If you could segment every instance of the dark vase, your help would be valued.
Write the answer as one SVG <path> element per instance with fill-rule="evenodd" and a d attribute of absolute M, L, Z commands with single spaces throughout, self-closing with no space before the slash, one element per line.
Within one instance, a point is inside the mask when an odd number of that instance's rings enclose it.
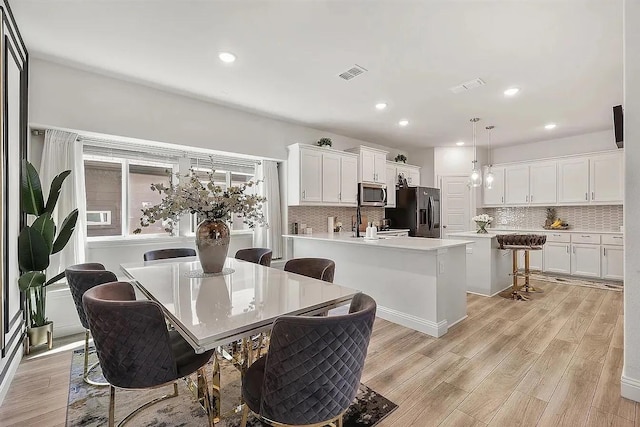
<path fill-rule="evenodd" d="M 204 273 L 220 273 L 223 269 L 225 261 L 227 256 L 230 238 L 230 232 L 228 226 L 224 221 L 216 220 L 204 220 L 198 225 L 196 233 L 196 245 L 199 257 Z"/>

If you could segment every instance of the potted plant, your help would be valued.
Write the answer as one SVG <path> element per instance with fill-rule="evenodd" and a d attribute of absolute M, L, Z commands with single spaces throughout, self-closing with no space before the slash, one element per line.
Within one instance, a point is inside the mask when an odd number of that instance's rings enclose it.
<path fill-rule="evenodd" d="M 18 238 L 18 258 L 21 274 L 18 283 L 20 290 L 25 293 L 28 318 L 27 335 L 28 339 L 27 348 L 46 343 L 51 349 L 53 336 L 53 323 L 46 318 L 46 287 L 64 277 L 63 272 L 47 280 L 45 272 L 50 263 L 50 256 L 60 251 L 65 247 L 74 231 L 78 216 L 77 208 L 69 213 L 59 228 L 55 224 L 52 215 L 57 203 L 63 183 L 71 172 L 67 170 L 55 177 L 51 184 L 49 194 L 45 204 L 40 178 L 32 164 L 23 159 L 21 183 L 21 206 L 23 212 L 36 217 L 30 226 L 25 226 L 21 231 Z"/>
<path fill-rule="evenodd" d="M 407 157 L 403 154 L 398 154 L 393 161 L 398 162 L 406 163 L 407 159 Z"/>
<path fill-rule="evenodd" d="M 317 145 L 321 147 L 327 146 L 330 147 L 332 146 L 332 141 L 330 138 L 324 137 L 317 141 Z"/>
<path fill-rule="evenodd" d="M 172 232 L 181 217 L 186 214 L 195 214 L 200 222 L 196 231 L 196 245 L 199 257 L 204 273 L 221 273 L 226 258 L 230 237 L 230 233 L 226 221 L 230 221 L 232 213 L 239 214 L 250 228 L 266 224 L 261 205 L 267 200 L 263 197 L 245 193 L 247 189 L 256 185 L 252 180 L 239 186 L 232 186 L 226 189 L 214 184 L 214 170 L 206 171 L 207 178 L 201 180 L 192 168 L 188 174 L 175 173 L 177 184 L 156 183 L 151 185 L 151 191 L 157 191 L 163 198 L 159 204 L 142 209 L 141 227 L 146 227 L 158 221 L 162 221 L 167 232 Z M 141 232 L 140 227 L 134 231 L 135 235 Z"/>

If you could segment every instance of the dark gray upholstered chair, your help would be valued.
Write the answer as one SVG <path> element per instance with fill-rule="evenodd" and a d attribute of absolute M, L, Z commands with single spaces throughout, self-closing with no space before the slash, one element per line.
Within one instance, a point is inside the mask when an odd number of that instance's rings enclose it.
<path fill-rule="evenodd" d="M 116 275 L 110 271 L 106 271 L 104 265 L 97 263 L 86 263 L 71 266 L 66 269 L 65 274 L 78 314 L 81 323 L 85 331 L 84 365 L 83 380 L 89 384 L 99 386 L 107 386 L 108 383 L 92 381 L 89 377 L 89 373 L 99 365 L 99 362 L 89 366 L 88 362 L 90 333 L 89 326 L 83 307 L 82 298 L 86 291 L 100 284 L 117 281 Z"/>
<path fill-rule="evenodd" d="M 242 249 L 236 252 L 235 258 L 238 259 L 265 266 L 270 267 L 272 258 L 272 250 L 267 248 L 250 248 L 246 249 Z"/>
<path fill-rule="evenodd" d="M 320 258 L 295 258 L 288 261 L 287 262 L 284 267 L 284 271 L 298 274 L 332 283 L 334 278 L 335 268 L 335 264 L 332 260 Z"/>
<path fill-rule="evenodd" d="M 360 382 L 376 312 L 376 303 L 369 295 L 358 294 L 352 299 L 349 314 L 329 317 L 282 316 L 275 321 L 272 331 L 269 352 L 249 367 L 243 379 L 242 396 L 246 404 L 244 409 L 241 427 L 246 426 L 249 409 L 258 415 L 263 421 L 288 425 L 324 425 L 333 422 L 342 427 L 342 416 L 356 395 Z"/>
<path fill-rule="evenodd" d="M 184 257 L 189 257 L 196 256 L 196 252 L 194 249 L 186 248 L 172 248 L 170 249 L 164 249 L 149 251 L 144 254 L 144 261 L 149 261 L 166 259 Z"/>
<path fill-rule="evenodd" d="M 214 349 L 199 355 L 176 331 L 168 331 L 162 309 L 158 303 L 148 300 L 136 300 L 134 290 L 129 282 L 112 282 L 92 288 L 83 295 L 83 303 L 105 379 L 110 383 L 109 427 L 114 425 L 115 400 L 115 388 L 134 389 L 152 388 L 174 382 L 174 393 L 152 401 L 140 407 L 127 416 L 120 424 L 123 424 L 141 410 L 163 399 L 177 396 L 177 379 L 185 377 L 202 368 L 212 356 Z"/>

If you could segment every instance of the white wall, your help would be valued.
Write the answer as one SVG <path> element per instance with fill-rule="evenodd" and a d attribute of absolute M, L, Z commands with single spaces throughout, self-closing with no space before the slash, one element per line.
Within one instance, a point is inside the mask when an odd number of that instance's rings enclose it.
<path fill-rule="evenodd" d="M 421 149 L 419 148 L 411 149 L 407 154 L 408 159 L 407 163 L 412 165 L 421 166 L 420 173 L 420 185 L 427 187 L 434 187 L 434 148 L 429 147 Z"/>
<path fill-rule="evenodd" d="M 568 137 L 511 146 L 495 148 L 493 150 L 493 164 L 533 160 L 552 157 L 588 153 L 616 149 L 612 120 L 611 129 L 603 131 Z"/>
<path fill-rule="evenodd" d="M 624 217 L 634 218 L 640 211 L 640 146 L 640 87 L 640 26 L 637 25 L 640 20 L 640 2 L 626 0 L 625 5 L 625 31 L 624 100 L 625 126 L 624 130 L 625 152 L 625 194 Z M 624 364 L 621 382 L 623 396 L 636 401 L 640 401 L 640 259 L 640 221 L 625 220 L 625 281 L 624 304 Z"/>
<path fill-rule="evenodd" d="M 434 175 L 437 183 L 437 177 L 443 176 L 460 175 L 467 175 L 471 173 L 472 167 L 472 162 L 474 158 L 473 151 L 473 147 L 438 147 L 434 148 Z M 477 152 L 478 168 L 486 164 L 486 150 L 483 148 L 477 148 Z"/>

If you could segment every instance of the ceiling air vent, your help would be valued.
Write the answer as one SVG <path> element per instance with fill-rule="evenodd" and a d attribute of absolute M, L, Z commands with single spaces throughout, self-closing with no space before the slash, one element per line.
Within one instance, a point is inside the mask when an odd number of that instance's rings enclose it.
<path fill-rule="evenodd" d="M 455 94 L 467 91 L 482 86 L 486 84 L 482 79 L 478 78 L 475 79 L 450 88 L 451 91 Z"/>
<path fill-rule="evenodd" d="M 369 70 L 356 64 L 354 66 L 347 70 L 339 74 L 338 76 L 344 80 L 350 80 L 364 73 Z"/>

